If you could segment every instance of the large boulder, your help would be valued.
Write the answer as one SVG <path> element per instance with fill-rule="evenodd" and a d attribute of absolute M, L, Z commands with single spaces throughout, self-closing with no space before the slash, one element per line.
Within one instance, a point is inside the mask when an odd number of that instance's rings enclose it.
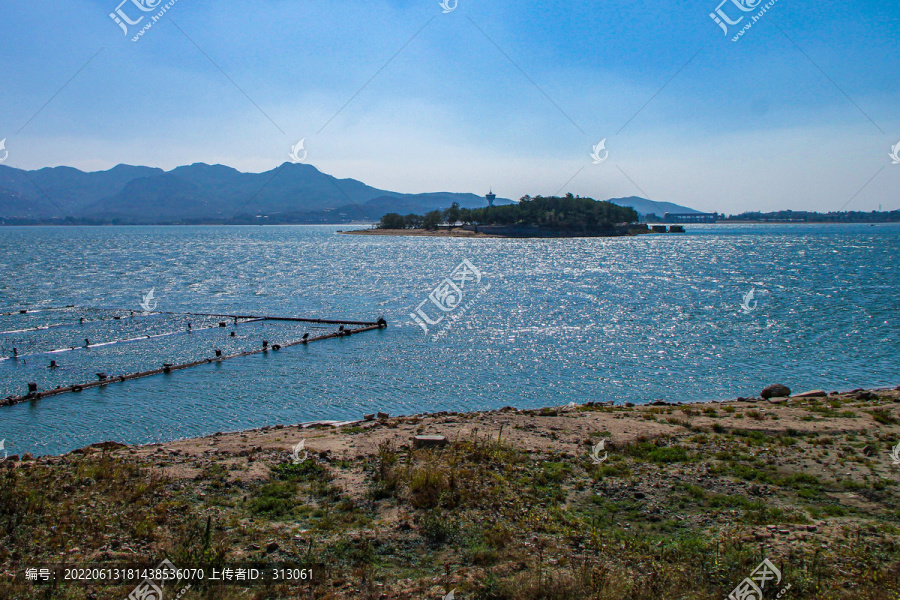
<path fill-rule="evenodd" d="M 772 384 L 763 389 L 760 394 L 762 398 L 767 399 L 775 397 L 786 397 L 790 396 L 791 392 L 789 388 L 782 384 Z"/>

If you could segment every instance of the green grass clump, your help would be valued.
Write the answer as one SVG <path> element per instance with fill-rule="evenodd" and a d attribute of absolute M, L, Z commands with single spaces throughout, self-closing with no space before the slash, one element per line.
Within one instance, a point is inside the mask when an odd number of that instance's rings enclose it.
<path fill-rule="evenodd" d="M 685 448 L 681 446 L 662 446 L 649 441 L 643 440 L 624 446 L 624 454 L 640 461 L 648 461 L 662 464 L 680 462 L 687 462 L 690 458 Z M 663 440 L 656 440 L 660 442 Z"/>
<path fill-rule="evenodd" d="M 277 479 L 295 481 L 306 481 L 321 480 L 326 474 L 326 468 L 313 460 L 308 459 L 298 463 L 283 463 L 276 465 L 271 469 L 273 474 Z"/>
<path fill-rule="evenodd" d="M 250 509 L 254 514 L 270 517 L 280 517 L 292 514 L 296 505 L 296 484 L 290 481 L 268 483 L 259 488 L 255 497 L 250 500 Z"/>
<path fill-rule="evenodd" d="M 879 423 L 885 425 L 898 424 L 898 419 L 891 414 L 890 410 L 881 408 L 876 408 L 871 411 L 871 414 L 874 420 Z"/>

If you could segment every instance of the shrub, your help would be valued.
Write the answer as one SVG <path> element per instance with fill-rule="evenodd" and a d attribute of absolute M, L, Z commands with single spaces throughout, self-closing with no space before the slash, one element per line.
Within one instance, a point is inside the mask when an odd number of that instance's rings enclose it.
<path fill-rule="evenodd" d="M 431 466 L 427 465 L 414 471 L 409 481 L 410 503 L 417 508 L 432 508 L 437 506 L 444 491 L 448 490 L 448 485 L 446 476 L 444 472 Z"/>
<path fill-rule="evenodd" d="M 449 541 L 456 536 L 459 530 L 459 525 L 451 516 L 443 511 L 429 511 L 423 516 L 420 522 L 420 531 L 423 537 L 430 543 L 436 545 L 440 545 Z"/>

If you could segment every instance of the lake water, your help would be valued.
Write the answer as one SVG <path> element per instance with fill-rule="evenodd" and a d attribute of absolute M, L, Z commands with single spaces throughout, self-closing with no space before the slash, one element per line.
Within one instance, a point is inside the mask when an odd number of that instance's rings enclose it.
<path fill-rule="evenodd" d="M 0 395 L 23 394 L 32 380 L 42 389 L 93 380 L 97 372 L 116 374 L 211 356 L 215 347 L 230 352 L 334 330 L 268 322 L 213 327 L 219 319 L 141 314 L 143 297 L 153 288 L 158 311 L 255 314 L 362 320 L 387 319 L 386 329 L 0 408 L 0 435 L 10 453 L 56 454 L 102 440 L 145 443 L 281 423 L 353 419 L 378 410 L 400 415 L 432 411 L 546 406 L 589 401 L 713 400 L 757 394 L 764 385 L 780 381 L 797 391 L 812 388 L 839 389 L 900 384 L 900 273 L 900 225 L 688 225 L 686 234 L 563 240 L 445 239 L 338 235 L 337 226 L 215 227 L 0 228 L 0 312 L 71 305 L 79 308 L 0 316 L 0 350 L 6 358 L 18 347 L 20 358 L 0 361 Z M 421 304 L 432 320 L 439 312 L 428 296 L 465 258 L 479 271 L 481 281 L 463 281 L 463 301 L 439 326 L 450 325 L 442 335 L 426 334 L 409 315 Z M 48 351 L 134 338 L 149 335 L 160 337 L 54 353 Z M 20 330 L 53 325 L 37 332 Z M 60 368 L 46 369 L 51 358 Z"/>

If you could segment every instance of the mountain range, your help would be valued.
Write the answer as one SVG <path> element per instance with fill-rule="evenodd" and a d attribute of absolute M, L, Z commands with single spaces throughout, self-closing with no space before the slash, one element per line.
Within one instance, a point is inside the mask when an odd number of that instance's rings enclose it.
<path fill-rule="evenodd" d="M 424 214 L 429 211 L 448 207 L 454 202 L 465 208 L 484 207 L 485 197 L 469 193 L 440 192 L 408 194 L 378 189 L 354 179 L 340 179 L 321 172 L 312 165 L 287 162 L 276 168 L 262 173 L 244 173 L 227 166 L 198 163 L 166 171 L 152 167 L 120 165 L 106 171 L 86 172 L 65 166 L 28 171 L 0 165 L 0 222 L 53 222 L 135 224 L 212 223 L 340 223 L 377 220 L 388 212 Z M 637 197 L 612 199 L 615 204 L 634 207 L 640 214 L 696 211 L 670 203 L 660 203 Z M 511 204 L 512 200 L 498 197 L 494 204 Z"/>

